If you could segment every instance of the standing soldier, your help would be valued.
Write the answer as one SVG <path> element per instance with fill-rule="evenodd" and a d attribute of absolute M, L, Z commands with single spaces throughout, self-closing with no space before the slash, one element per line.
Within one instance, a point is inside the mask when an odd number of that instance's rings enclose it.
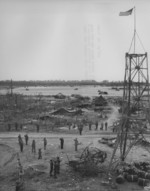
<path fill-rule="evenodd" d="M 82 135 L 83 128 L 83 124 L 80 124 L 78 128 L 80 136 L 81 135 Z"/>
<path fill-rule="evenodd" d="M 89 124 L 89 130 L 91 130 L 92 123 L 90 121 Z"/>
<path fill-rule="evenodd" d="M 18 124 L 19 123 L 15 122 L 15 126 L 16 132 L 18 129 Z"/>
<path fill-rule="evenodd" d="M 32 153 L 34 153 L 35 155 L 36 151 L 36 144 L 34 139 L 32 142 Z"/>
<path fill-rule="evenodd" d="M 38 123 L 37 125 L 36 123 L 37 132 L 39 132 L 39 128 L 40 128 Z"/>
<path fill-rule="evenodd" d="M 46 150 L 47 142 L 47 140 L 44 136 L 43 142 L 44 140 L 44 150 Z"/>
<path fill-rule="evenodd" d="M 78 147 L 79 143 L 77 139 L 77 138 L 74 139 L 75 151 L 79 150 L 78 149 Z"/>
<path fill-rule="evenodd" d="M 59 157 L 57 157 L 56 159 L 57 167 L 56 165 L 57 169 L 56 167 L 56 173 L 59 174 L 60 172 L 60 163 L 61 161 Z"/>
<path fill-rule="evenodd" d="M 96 121 L 95 126 L 95 130 L 99 129 L 98 128 L 98 121 Z"/>
<path fill-rule="evenodd" d="M 109 123 L 105 122 L 105 131 L 107 131 L 108 124 Z"/>
<path fill-rule="evenodd" d="M 100 130 L 103 130 L 103 123 L 102 121 Z"/>
<path fill-rule="evenodd" d="M 28 145 L 28 138 L 29 140 L 28 134 L 26 134 L 24 135 L 25 139 L 26 145 Z"/>
<path fill-rule="evenodd" d="M 62 138 L 60 138 L 60 145 L 61 149 L 63 149 L 64 143 L 64 139 Z"/>
<path fill-rule="evenodd" d="M 20 134 L 18 136 L 18 141 L 19 145 L 21 140 L 22 142 L 22 138 Z"/>
<path fill-rule="evenodd" d="M 38 151 L 38 159 L 42 159 L 42 154 L 41 147 Z"/>
<path fill-rule="evenodd" d="M 57 163 L 58 162 L 54 161 L 54 178 L 57 178 Z"/>
<path fill-rule="evenodd" d="M 52 158 L 50 161 L 50 175 L 51 177 L 54 169 L 54 164 Z"/>
<path fill-rule="evenodd" d="M 23 152 L 23 145 L 24 147 L 23 140 L 21 138 L 19 143 L 20 147 L 20 151 Z"/>
<path fill-rule="evenodd" d="M 8 131 L 12 130 L 11 129 L 11 124 L 9 122 L 8 127 Z"/>

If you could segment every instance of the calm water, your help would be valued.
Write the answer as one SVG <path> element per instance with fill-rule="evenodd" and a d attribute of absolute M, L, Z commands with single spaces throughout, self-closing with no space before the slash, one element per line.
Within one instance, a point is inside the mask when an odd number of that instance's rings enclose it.
<path fill-rule="evenodd" d="M 97 87 L 91 86 L 76 86 L 72 87 L 68 86 L 58 86 L 46 87 L 38 86 L 36 87 L 29 87 L 29 88 L 28 92 L 25 87 L 21 87 L 13 89 L 14 94 L 15 93 L 19 93 L 25 95 L 40 95 L 38 94 L 47 95 L 54 95 L 60 93 L 65 94 L 63 95 L 79 94 L 83 96 L 87 96 L 91 97 L 94 96 L 98 96 L 98 90 L 109 92 L 107 93 L 109 94 L 104 96 L 121 96 L 123 95 L 123 91 L 122 90 L 118 91 L 115 90 L 110 87 L 100 86 L 95 86 Z M 3 94 L 7 93 L 9 91 L 7 90 L 0 90 L 0 93 Z"/>

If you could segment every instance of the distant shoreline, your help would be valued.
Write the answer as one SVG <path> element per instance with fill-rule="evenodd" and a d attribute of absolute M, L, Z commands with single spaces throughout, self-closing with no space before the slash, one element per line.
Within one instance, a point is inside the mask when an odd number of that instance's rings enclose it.
<path fill-rule="evenodd" d="M 79 86 L 110 86 L 110 87 L 114 86 L 119 87 L 119 86 L 123 86 L 123 82 L 120 81 L 116 82 L 110 82 L 106 80 L 101 82 L 91 81 L 86 80 L 88 81 L 12 81 L 12 82 L 8 80 L 5 81 L 0 81 L 0 89 L 3 88 L 7 88 L 11 86 L 11 84 L 14 88 L 17 87 L 31 87 L 42 86 L 46 87 L 55 86 L 72 86 L 70 87 Z"/>

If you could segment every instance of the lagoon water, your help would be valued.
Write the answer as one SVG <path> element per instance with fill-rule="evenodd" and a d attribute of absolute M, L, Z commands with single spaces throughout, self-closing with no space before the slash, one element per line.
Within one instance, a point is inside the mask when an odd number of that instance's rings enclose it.
<path fill-rule="evenodd" d="M 123 95 L 123 91 L 121 90 L 117 91 L 113 89 L 111 88 L 113 87 L 99 86 L 72 86 L 74 87 L 68 86 L 48 86 L 50 87 L 36 86 L 37 87 L 32 86 L 34 87 L 29 87 L 27 91 L 25 87 L 14 88 L 13 91 L 15 93 L 17 93 L 25 95 L 38 95 L 40 94 L 44 96 L 45 95 L 55 95 L 59 93 L 70 96 L 72 94 L 79 94 L 83 96 L 90 96 L 88 97 L 98 96 L 98 90 L 108 92 L 108 94 L 104 96 L 121 96 Z M 2 94 L 4 94 L 10 91 L 11 90 L 1 89 L 0 92 Z"/>

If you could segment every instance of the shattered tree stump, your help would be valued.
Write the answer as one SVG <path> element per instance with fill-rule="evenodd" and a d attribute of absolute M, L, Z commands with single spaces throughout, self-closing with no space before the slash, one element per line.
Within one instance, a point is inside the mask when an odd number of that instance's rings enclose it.
<path fill-rule="evenodd" d="M 82 153 L 79 159 L 77 160 L 72 160 L 68 163 L 70 167 L 72 167 L 73 170 L 81 173 L 81 175 L 86 176 L 97 176 L 99 172 L 100 163 L 101 165 L 105 160 L 107 157 L 107 156 L 106 152 L 99 150 L 101 149 L 96 148 L 92 148 L 86 147 Z"/>

